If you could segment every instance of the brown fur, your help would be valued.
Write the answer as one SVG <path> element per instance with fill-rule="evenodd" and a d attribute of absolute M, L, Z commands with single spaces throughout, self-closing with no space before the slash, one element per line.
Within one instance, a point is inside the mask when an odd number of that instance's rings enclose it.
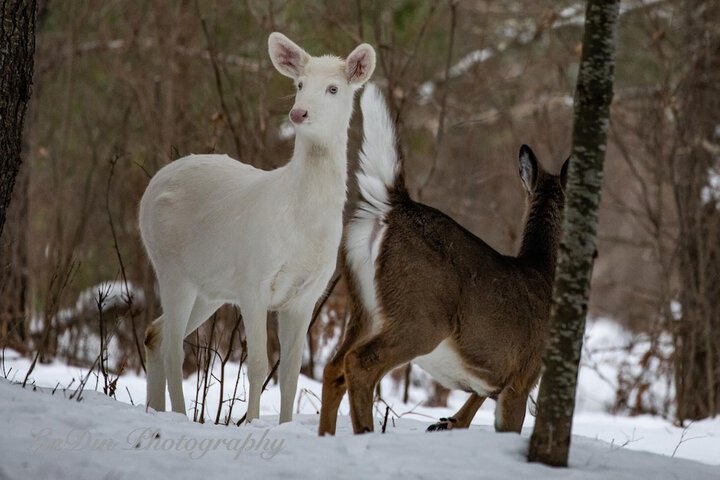
<path fill-rule="evenodd" d="M 342 344 L 324 371 L 323 401 L 319 432 L 334 434 L 337 410 L 345 390 L 349 389 L 353 428 L 356 433 L 373 430 L 372 406 L 374 386 L 391 369 L 431 352 L 444 340 L 449 340 L 467 370 L 497 389 L 492 392 L 475 392 L 458 413 L 454 427 L 467 427 L 486 396 L 497 397 L 496 430 L 520 432 L 524 418 L 527 397 L 539 377 L 548 330 L 549 310 L 557 248 L 559 241 L 564 195 L 561 177 L 545 173 L 528 149 L 532 162 L 532 175 L 525 179 L 529 205 L 522 245 L 518 257 L 503 256 L 442 212 L 409 199 L 400 176 L 391 194 L 392 208 L 385 218 L 387 226 L 376 265 L 375 279 L 378 299 L 384 319 L 382 330 L 375 336 L 367 336 L 367 316 L 347 262 L 342 262 L 352 301 L 353 312 Z M 459 386 L 469 391 L 470 386 Z"/>
<path fill-rule="evenodd" d="M 146 329 L 146 335 L 145 339 L 144 344 L 147 350 L 154 351 L 159 346 L 160 336 L 160 330 L 158 325 L 154 323 L 150 323 Z"/>

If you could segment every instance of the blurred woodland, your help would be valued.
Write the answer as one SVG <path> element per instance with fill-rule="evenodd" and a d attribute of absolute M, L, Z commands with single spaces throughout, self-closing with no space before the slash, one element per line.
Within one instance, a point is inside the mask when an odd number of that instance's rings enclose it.
<path fill-rule="evenodd" d="M 519 145 L 530 144 L 547 170 L 556 173 L 569 154 L 573 94 L 582 44 L 583 4 L 577 1 L 521 0 L 424 1 L 416 0 L 294 1 L 50 0 L 39 3 L 33 92 L 26 117 L 22 164 L 3 232 L 0 257 L 0 344 L 47 361 L 56 358 L 89 367 L 103 348 L 112 371 L 143 370 L 141 347 L 146 324 L 159 315 L 154 274 L 139 240 L 137 206 L 150 177 L 165 164 L 190 153 L 221 152 L 267 170 L 284 164 L 291 155 L 294 137 L 286 116 L 293 102 L 291 82 L 273 69 L 267 54 L 267 34 L 280 30 L 313 54 L 347 55 L 362 40 L 377 48 L 379 65 L 373 79 L 388 93 L 391 109 L 398 121 L 407 178 L 413 197 L 444 211 L 504 254 L 515 254 L 522 225 L 525 198 L 516 168 Z M 614 96 L 590 315 L 615 319 L 645 341 L 640 374 L 621 379 L 614 410 L 632 413 L 655 413 L 679 420 L 707 417 L 720 411 L 720 2 L 708 0 L 625 0 L 621 6 Z M 186 373 L 201 369 L 211 349 L 223 358 L 242 359 L 242 328 L 237 308 L 225 307 L 186 341 Z M 303 372 L 316 378 L 340 334 L 347 311 L 343 281 L 338 282 L 312 328 Z M 351 123 L 348 165 L 354 172 L 362 133 L 359 112 Z M 651 383 L 661 379 L 675 386 L 672 402 L 656 402 L 646 394 Z M 430 401 L 442 404 L 446 391 L 430 386 Z M 347 211 L 352 208 L 356 194 L 352 179 Z M 400 383 L 408 370 L 395 373 Z"/>

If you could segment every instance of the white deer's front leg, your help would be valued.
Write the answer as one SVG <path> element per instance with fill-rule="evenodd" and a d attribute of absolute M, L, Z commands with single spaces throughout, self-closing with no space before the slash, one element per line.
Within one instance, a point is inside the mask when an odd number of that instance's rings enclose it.
<path fill-rule="evenodd" d="M 241 305 L 241 309 L 245 325 L 247 344 L 247 369 L 249 384 L 249 397 L 247 410 L 246 421 L 249 422 L 259 417 L 259 411 L 260 399 L 263 384 L 268 373 L 267 340 L 267 312 L 264 308 L 250 308 Z"/>
<path fill-rule="evenodd" d="M 292 412 L 302 360 L 306 337 L 313 310 L 313 305 L 297 307 L 291 310 L 279 313 L 278 329 L 279 327 L 280 353 L 279 378 L 280 383 L 281 397 L 280 423 L 292 421 Z"/>

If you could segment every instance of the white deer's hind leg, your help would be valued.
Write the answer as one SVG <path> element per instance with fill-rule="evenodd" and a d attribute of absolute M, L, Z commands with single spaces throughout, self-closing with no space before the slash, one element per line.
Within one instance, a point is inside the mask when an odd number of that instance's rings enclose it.
<path fill-rule="evenodd" d="M 147 377 L 147 388 L 146 405 L 158 411 L 165 411 L 165 401 L 166 381 L 162 355 L 161 352 L 161 344 L 163 324 L 163 316 L 161 316 L 151 323 L 146 330 L 145 345 Z"/>
<path fill-rule="evenodd" d="M 193 286 L 182 280 L 167 277 L 160 282 L 160 291 L 163 310 L 163 329 L 161 349 L 165 373 L 173 411 L 185 414 L 186 412 L 182 386 L 183 377 L 182 366 L 184 358 L 183 341 L 197 295 L 197 291 Z"/>
<path fill-rule="evenodd" d="M 147 328 L 145 342 L 147 377 L 147 390 L 146 405 L 158 411 L 164 411 L 166 407 L 166 378 L 161 346 L 163 331 L 164 315 L 157 319 Z M 184 335 L 185 338 L 209 318 L 223 303 L 217 302 L 213 303 L 199 296 L 194 303 Z"/>
<path fill-rule="evenodd" d="M 292 410 L 297 388 L 298 378 L 301 366 L 303 352 L 308 326 L 312 317 L 313 306 L 311 305 L 289 311 L 280 312 L 278 325 L 279 329 L 280 351 L 279 377 L 281 396 L 280 423 L 292 421 Z"/>
<path fill-rule="evenodd" d="M 256 305 L 251 305 L 247 302 L 240 305 L 245 325 L 247 344 L 247 369 L 249 384 L 249 394 L 246 421 L 249 422 L 259 417 L 259 405 L 262 387 L 268 372 L 267 343 L 267 312 L 264 307 L 260 308 Z"/>

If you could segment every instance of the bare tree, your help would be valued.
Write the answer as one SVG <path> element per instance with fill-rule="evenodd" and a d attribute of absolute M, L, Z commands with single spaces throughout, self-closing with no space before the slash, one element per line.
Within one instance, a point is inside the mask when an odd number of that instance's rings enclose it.
<path fill-rule="evenodd" d="M 5 223 L 6 212 L 21 162 L 22 131 L 25 113 L 30 96 L 33 71 L 33 60 L 35 45 L 35 21 L 37 5 L 35 0 L 4 0 L 1 5 L 0 34 L 4 45 L 0 52 L 0 237 Z"/>
<path fill-rule="evenodd" d="M 545 370 L 538 399 L 538 414 L 529 449 L 529 460 L 556 466 L 567 466 L 579 363 L 590 289 L 590 282 L 596 248 L 596 235 L 609 116 L 609 109 L 613 94 L 615 51 L 615 36 L 620 0 L 589 0 L 586 9 L 583 49 L 577 83 L 574 107 L 572 154 L 569 170 L 563 233 L 558 259 L 551 311 L 551 336 L 544 360 Z"/>

